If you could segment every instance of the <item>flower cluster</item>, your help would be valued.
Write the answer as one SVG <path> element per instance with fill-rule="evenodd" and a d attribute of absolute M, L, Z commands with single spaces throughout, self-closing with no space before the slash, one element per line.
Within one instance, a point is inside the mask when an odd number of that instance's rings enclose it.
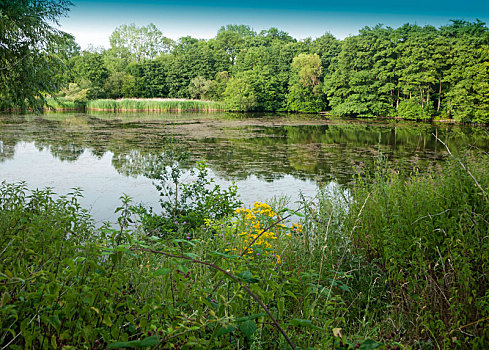
<path fill-rule="evenodd" d="M 243 257 L 251 259 L 262 258 L 269 258 L 276 264 L 281 264 L 282 260 L 278 252 L 280 244 L 279 241 L 290 237 L 294 234 L 299 234 L 303 231 L 300 223 L 295 223 L 288 227 L 280 222 L 281 218 L 279 214 L 273 210 L 270 205 L 260 202 L 255 202 L 251 208 L 239 208 L 234 211 L 234 218 L 228 218 L 220 220 L 214 220 L 206 219 L 204 230 L 209 230 L 213 233 L 215 238 L 225 245 L 224 251 L 229 253 L 240 254 L 246 249 L 246 251 Z"/>
<path fill-rule="evenodd" d="M 245 208 L 239 208 L 234 211 L 238 216 L 238 220 L 235 227 L 245 229 L 238 235 L 242 240 L 242 248 L 244 249 L 251 244 L 247 251 L 247 255 L 258 256 L 261 254 L 275 257 L 277 264 L 281 262 L 280 257 L 274 249 L 273 241 L 277 239 L 283 232 L 285 226 L 282 224 L 278 224 L 270 228 L 275 220 L 279 219 L 278 215 L 268 204 L 256 201 L 251 209 Z"/>

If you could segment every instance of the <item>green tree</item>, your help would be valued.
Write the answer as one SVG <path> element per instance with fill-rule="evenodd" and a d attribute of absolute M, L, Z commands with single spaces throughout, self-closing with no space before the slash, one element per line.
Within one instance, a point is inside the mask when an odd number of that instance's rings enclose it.
<path fill-rule="evenodd" d="M 281 106 L 277 97 L 280 91 L 280 86 L 274 76 L 272 71 L 267 66 L 258 68 L 237 73 L 234 78 L 230 79 L 224 92 L 224 102 L 229 109 L 235 111 L 272 111 L 280 109 Z"/>
<path fill-rule="evenodd" d="M 104 87 L 107 97 L 111 98 L 134 97 L 135 93 L 136 82 L 135 77 L 125 72 L 112 72 L 105 82 Z"/>
<path fill-rule="evenodd" d="M 146 26 L 138 27 L 133 23 L 128 25 L 122 25 L 116 28 L 110 37 L 110 45 L 113 50 L 120 55 L 124 55 L 125 50 L 127 50 L 134 61 L 141 61 L 147 59 L 154 59 L 160 54 L 170 52 L 173 43 L 171 39 L 165 37 L 159 29 L 152 23 Z"/>
<path fill-rule="evenodd" d="M 234 65 L 237 56 L 239 52 L 244 44 L 246 38 L 248 38 L 256 36 L 256 32 L 253 31 L 250 26 L 244 25 L 227 25 L 221 27 L 218 31 L 216 38 L 216 45 L 218 49 L 223 51 L 227 56 L 231 65 Z"/>
<path fill-rule="evenodd" d="M 448 58 L 448 67 L 444 77 L 447 84 L 446 99 L 444 106 L 446 115 L 458 121 L 463 122 L 477 121 L 482 122 L 487 119 L 487 93 L 485 82 L 487 82 L 487 63 L 489 60 L 487 53 L 487 45 L 489 45 L 489 30 L 482 22 L 478 21 L 474 23 L 462 21 L 453 21 L 452 25 L 441 28 L 443 33 L 451 43 L 450 55 Z"/>
<path fill-rule="evenodd" d="M 110 74 L 104 64 L 103 53 L 92 48 L 89 49 L 84 51 L 78 56 L 72 57 L 72 64 L 74 68 L 75 82 L 83 88 L 88 88 L 89 90 L 87 94 L 88 99 L 102 98 L 106 97 L 105 88 L 106 81 Z"/>
<path fill-rule="evenodd" d="M 329 103 L 332 108 L 332 113 L 341 116 L 352 116 L 367 117 L 388 116 L 393 114 L 395 106 L 395 79 L 393 75 L 395 64 L 395 43 L 392 36 L 392 29 L 379 26 L 372 28 L 366 27 L 360 30 L 360 35 L 346 38 L 342 44 L 341 51 L 331 65 L 332 74 L 325 80 L 323 91 L 328 95 Z"/>
<path fill-rule="evenodd" d="M 292 65 L 292 70 L 290 78 L 289 92 L 287 96 L 287 101 L 288 109 L 292 111 L 313 112 L 320 112 L 324 106 L 322 95 L 320 88 L 320 78 L 322 71 L 321 61 L 319 56 L 316 54 L 306 54 L 302 53 L 293 59 Z"/>
<path fill-rule="evenodd" d="M 208 80 L 212 80 L 215 76 L 217 72 L 223 70 L 222 62 L 219 58 L 219 54 L 212 45 L 204 40 L 199 40 L 189 37 L 184 37 L 179 39 L 169 59 L 167 81 L 170 97 L 186 98 L 190 97 L 188 87 L 192 79 L 201 76 Z"/>
<path fill-rule="evenodd" d="M 54 25 L 58 24 L 58 19 L 68 12 L 71 2 L 62 0 L 46 0 L 42 1 L 26 0 L 5 0 L 0 2 L 0 109 L 15 108 L 25 109 L 32 108 L 38 110 L 45 104 L 44 95 L 59 91 L 64 82 L 63 70 L 65 66 L 64 61 L 76 45 L 72 36 L 57 29 Z"/>
<path fill-rule="evenodd" d="M 252 77 L 247 73 L 252 71 L 248 71 L 239 74 L 235 77 L 230 79 L 225 90 L 223 95 L 226 106 L 229 110 L 234 111 L 250 111 L 256 109 L 258 106 L 258 101 L 257 94 L 252 85 Z"/>
<path fill-rule="evenodd" d="M 431 97 L 434 91 L 436 84 L 440 79 L 434 59 L 435 53 L 435 40 L 439 35 L 438 31 L 433 26 L 426 26 L 422 28 L 417 26 L 404 25 L 400 30 L 406 32 L 404 38 L 398 45 L 397 49 L 400 54 L 397 60 L 396 68 L 399 83 L 398 87 L 404 101 L 408 99 L 415 103 L 419 104 L 421 108 L 425 110 L 426 114 L 430 114 L 433 109 Z"/>
<path fill-rule="evenodd" d="M 208 80 L 201 76 L 197 76 L 191 80 L 189 85 L 188 88 L 190 96 L 195 99 L 195 98 L 206 99 L 208 95 L 212 90 L 215 84 L 215 82 L 211 80 Z"/>
<path fill-rule="evenodd" d="M 151 98 L 156 97 L 164 97 L 168 96 L 168 86 L 167 82 L 168 68 L 168 60 L 167 56 L 161 56 L 154 60 L 147 60 L 140 62 L 131 62 L 126 69 L 127 72 L 135 78 L 133 93 L 135 97 Z"/>

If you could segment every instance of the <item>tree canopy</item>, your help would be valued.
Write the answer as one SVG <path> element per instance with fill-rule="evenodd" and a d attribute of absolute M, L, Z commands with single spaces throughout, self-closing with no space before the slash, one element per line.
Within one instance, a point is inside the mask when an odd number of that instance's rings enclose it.
<path fill-rule="evenodd" d="M 69 2 L 53 0 L 42 2 L 47 11 L 39 11 L 35 1 L 2 2 L 1 18 L 0 69 L 2 105 L 26 107 L 41 104 L 44 94 L 60 90 L 60 96 L 79 100 L 81 90 L 86 98 L 155 97 L 212 99 L 223 101 L 231 111 L 288 111 L 314 113 L 324 110 L 332 115 L 350 117 L 398 117 L 410 119 L 447 118 L 462 122 L 489 123 L 489 99 L 487 83 L 489 72 L 489 30 L 485 23 L 456 20 L 439 28 L 406 24 L 396 29 L 380 25 L 362 28 L 357 35 L 340 40 L 329 34 L 313 39 L 296 40 L 287 33 L 273 27 L 258 33 L 249 26 L 232 24 L 221 27 L 214 38 L 208 40 L 184 37 L 174 41 L 169 39 L 153 24 L 141 27 L 131 24 L 118 26 L 110 36 L 110 49 L 78 51 L 70 36 L 53 28 L 49 23 L 66 13 Z"/>
<path fill-rule="evenodd" d="M 46 0 L 42 1 L 26 0 L 2 0 L 0 4 L 0 108 L 18 108 L 25 109 L 30 107 L 36 109 L 40 108 L 44 103 L 44 94 L 58 92 L 64 80 L 64 59 L 78 52 L 78 48 L 72 36 L 56 28 L 59 18 L 68 12 L 71 2 L 63 0 Z"/>

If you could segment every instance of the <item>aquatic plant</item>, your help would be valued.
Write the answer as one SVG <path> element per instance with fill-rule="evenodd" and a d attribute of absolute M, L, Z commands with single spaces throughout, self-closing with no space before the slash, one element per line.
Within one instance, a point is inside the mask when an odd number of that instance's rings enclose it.
<path fill-rule="evenodd" d="M 190 100 L 166 99 L 124 99 L 118 100 L 102 99 L 88 101 L 86 106 L 87 110 L 121 111 L 147 111 L 162 112 L 173 111 L 177 112 L 194 111 L 208 112 L 215 111 L 221 111 L 225 110 L 224 106 L 218 102 L 212 101 Z"/>

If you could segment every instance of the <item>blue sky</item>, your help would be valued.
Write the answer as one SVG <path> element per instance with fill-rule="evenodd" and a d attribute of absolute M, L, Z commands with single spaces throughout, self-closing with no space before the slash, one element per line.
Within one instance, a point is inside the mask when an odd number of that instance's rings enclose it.
<path fill-rule="evenodd" d="M 227 24 L 247 24 L 257 31 L 274 27 L 284 30 L 297 39 L 309 37 L 314 38 L 328 32 L 341 39 L 349 35 L 356 35 L 359 29 L 367 25 L 371 26 L 381 23 L 387 26 L 396 27 L 408 22 L 423 25 L 429 24 L 437 26 L 448 24 L 450 19 L 461 19 L 474 22 L 477 18 L 484 22 L 489 23 L 489 1 L 469 0 L 462 1 L 448 0 L 412 0 L 408 1 L 366 0 L 304 0 L 300 1 L 278 0 L 257 0 L 239 1 L 211 0 L 207 1 L 145 0 L 134 1 L 122 0 L 73 0 L 74 4 L 67 18 L 61 19 L 61 28 L 65 31 L 74 34 L 78 43 L 84 48 L 89 45 L 109 47 L 108 39 L 113 30 L 119 25 L 134 23 L 139 26 L 153 23 L 162 31 L 164 35 L 173 39 L 189 35 L 196 38 L 213 38 L 220 27 Z"/>

